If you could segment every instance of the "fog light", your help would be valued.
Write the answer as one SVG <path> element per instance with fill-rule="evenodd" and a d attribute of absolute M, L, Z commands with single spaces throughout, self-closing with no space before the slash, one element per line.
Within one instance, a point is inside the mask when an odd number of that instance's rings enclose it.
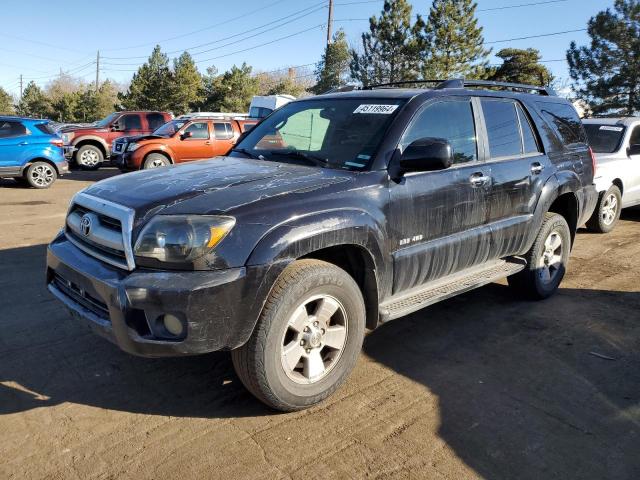
<path fill-rule="evenodd" d="M 183 336 L 184 332 L 184 326 L 180 319 L 173 315 L 169 314 L 165 314 L 162 318 L 162 322 L 166 330 L 171 334 L 177 337 Z"/>

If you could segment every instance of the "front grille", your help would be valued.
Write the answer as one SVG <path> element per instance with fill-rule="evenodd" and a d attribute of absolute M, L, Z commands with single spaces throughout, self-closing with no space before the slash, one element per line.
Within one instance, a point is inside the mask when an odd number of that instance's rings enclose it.
<path fill-rule="evenodd" d="M 74 199 L 67 216 L 65 232 L 68 240 L 85 252 L 105 262 L 120 268 L 131 270 L 135 267 L 131 247 L 131 232 L 133 220 L 133 211 L 125 207 L 84 194 L 79 194 Z"/>
<path fill-rule="evenodd" d="M 52 282 L 56 287 L 59 290 L 74 301 L 93 313 L 102 319 L 109 320 L 109 313 L 107 305 L 102 301 L 89 294 L 83 289 L 74 283 L 55 273 Z"/>

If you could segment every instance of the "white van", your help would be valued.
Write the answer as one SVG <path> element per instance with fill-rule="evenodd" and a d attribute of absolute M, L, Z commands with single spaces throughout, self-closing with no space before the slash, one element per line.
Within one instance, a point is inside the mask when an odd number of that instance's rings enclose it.
<path fill-rule="evenodd" d="M 276 109 L 296 99 L 295 97 L 290 95 L 282 94 L 283 95 L 254 96 L 250 105 L 249 116 L 252 118 L 262 118 L 267 116 Z"/>

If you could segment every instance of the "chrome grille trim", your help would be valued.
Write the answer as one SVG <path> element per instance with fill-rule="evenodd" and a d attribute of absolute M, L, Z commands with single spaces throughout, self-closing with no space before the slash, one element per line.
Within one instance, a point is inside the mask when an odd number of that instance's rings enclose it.
<path fill-rule="evenodd" d="M 72 200 L 67 217 L 65 234 L 68 240 L 86 253 L 108 264 L 131 271 L 135 268 L 135 263 L 132 246 L 132 233 L 134 217 L 134 211 L 121 205 L 83 193 L 78 193 Z M 83 216 L 73 209 L 77 206 L 91 215 L 95 215 L 96 223 L 95 227 L 87 238 L 87 242 L 82 241 L 84 236 L 80 228 L 80 220 Z M 100 250 L 101 245 L 107 251 L 123 252 L 124 259 L 119 259 L 115 254 L 108 255 Z M 120 232 L 115 228 L 118 222 L 121 227 Z"/>

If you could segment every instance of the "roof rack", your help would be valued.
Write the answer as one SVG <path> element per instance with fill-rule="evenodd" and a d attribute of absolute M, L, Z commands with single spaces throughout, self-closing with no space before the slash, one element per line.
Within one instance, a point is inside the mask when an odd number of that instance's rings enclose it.
<path fill-rule="evenodd" d="M 182 115 L 176 118 L 176 120 L 206 119 L 236 120 L 245 120 L 250 119 L 249 114 L 245 113 L 237 113 L 215 112 L 194 112 Z"/>
<path fill-rule="evenodd" d="M 481 80 L 449 79 L 450 80 L 429 79 L 427 80 L 418 80 L 402 81 L 368 85 L 361 88 L 364 90 L 369 90 L 381 88 L 392 88 L 415 84 L 435 84 L 435 89 L 459 89 L 471 87 L 480 87 L 490 89 L 497 89 L 508 90 L 516 92 L 532 93 L 534 92 L 540 95 L 553 96 L 557 96 L 556 92 L 550 87 L 545 87 L 523 84 L 493 81 Z"/>

